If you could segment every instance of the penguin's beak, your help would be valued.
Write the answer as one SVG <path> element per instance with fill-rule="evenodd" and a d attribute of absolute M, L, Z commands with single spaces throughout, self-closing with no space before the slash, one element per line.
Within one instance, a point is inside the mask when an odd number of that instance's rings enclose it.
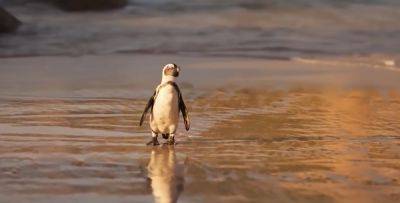
<path fill-rule="evenodd" d="M 179 75 L 179 68 L 177 68 L 173 70 L 173 74 L 171 74 L 175 77 L 178 77 Z"/>

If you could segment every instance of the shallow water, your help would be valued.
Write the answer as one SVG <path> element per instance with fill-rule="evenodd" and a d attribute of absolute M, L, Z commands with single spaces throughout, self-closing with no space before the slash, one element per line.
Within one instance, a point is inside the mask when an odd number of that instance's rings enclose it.
<path fill-rule="evenodd" d="M 188 134 L 181 129 L 177 137 L 177 146 L 148 147 L 144 144 L 150 137 L 148 129 L 136 127 L 141 111 L 146 101 L 142 99 L 54 99 L 4 98 L 0 101 L 0 183 L 0 199 L 5 202 L 27 201 L 32 202 L 113 202 L 173 202 L 177 200 L 183 202 L 398 202 L 400 198 L 400 94 L 396 91 L 322 89 L 257 90 L 251 89 L 222 89 L 206 92 L 199 96 L 187 98 L 191 109 L 192 129 Z"/>

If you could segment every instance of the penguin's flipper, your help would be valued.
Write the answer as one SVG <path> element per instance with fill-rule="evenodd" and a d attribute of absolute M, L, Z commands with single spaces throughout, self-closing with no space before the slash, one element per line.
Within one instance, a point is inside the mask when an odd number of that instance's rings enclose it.
<path fill-rule="evenodd" d="M 182 113 L 183 119 L 184 119 L 185 129 L 188 131 L 190 128 L 190 121 L 188 113 L 188 111 L 184 102 L 181 94 L 179 92 L 179 108 Z"/>
<path fill-rule="evenodd" d="M 178 94 L 178 102 L 179 108 L 182 113 L 184 121 L 186 131 L 187 129 L 187 132 L 190 128 L 190 121 L 188 111 L 184 102 L 183 99 L 181 92 L 178 86 L 175 82 L 169 82 L 169 84 L 173 85 Z"/>
<path fill-rule="evenodd" d="M 155 101 L 156 90 L 149 100 L 142 114 L 139 125 L 140 126 L 142 125 L 147 113 L 149 109 L 152 109 Z"/>

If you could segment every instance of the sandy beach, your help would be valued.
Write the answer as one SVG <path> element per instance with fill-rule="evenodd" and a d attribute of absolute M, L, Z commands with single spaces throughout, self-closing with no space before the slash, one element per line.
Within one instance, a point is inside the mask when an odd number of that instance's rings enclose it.
<path fill-rule="evenodd" d="M 330 64 L 328 58 L 317 63 L 303 60 L 280 60 L 221 57 L 205 57 L 169 55 L 107 54 L 109 55 L 73 57 L 66 56 L 5 58 L 1 59 L 0 92 L 0 202 L 154 202 L 292 202 L 398 202 L 400 198 L 400 72 L 390 68 L 340 63 Z M 191 112 L 192 128 L 189 132 L 184 131 L 181 123 L 176 146 L 149 147 L 144 145 L 150 138 L 149 126 L 138 127 L 139 118 L 148 98 L 161 78 L 161 65 L 172 61 L 182 66 L 182 74 L 178 82 Z"/>

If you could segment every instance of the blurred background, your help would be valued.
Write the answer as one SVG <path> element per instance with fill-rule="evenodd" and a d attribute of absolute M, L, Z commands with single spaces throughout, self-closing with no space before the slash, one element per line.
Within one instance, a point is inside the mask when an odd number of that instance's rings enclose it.
<path fill-rule="evenodd" d="M 69 0 L 1 0 L 0 5 L 22 22 L 17 31 L 0 37 L 0 57 L 56 55 L 71 55 L 76 56 L 89 54 L 130 53 L 179 54 L 188 55 L 227 56 L 254 57 L 285 59 L 296 57 L 337 56 L 351 55 L 362 56 L 376 54 L 396 54 L 400 46 L 400 14 L 399 10 L 400 2 L 396 0 L 233 0 L 195 0 L 191 1 L 179 0 Z"/>

